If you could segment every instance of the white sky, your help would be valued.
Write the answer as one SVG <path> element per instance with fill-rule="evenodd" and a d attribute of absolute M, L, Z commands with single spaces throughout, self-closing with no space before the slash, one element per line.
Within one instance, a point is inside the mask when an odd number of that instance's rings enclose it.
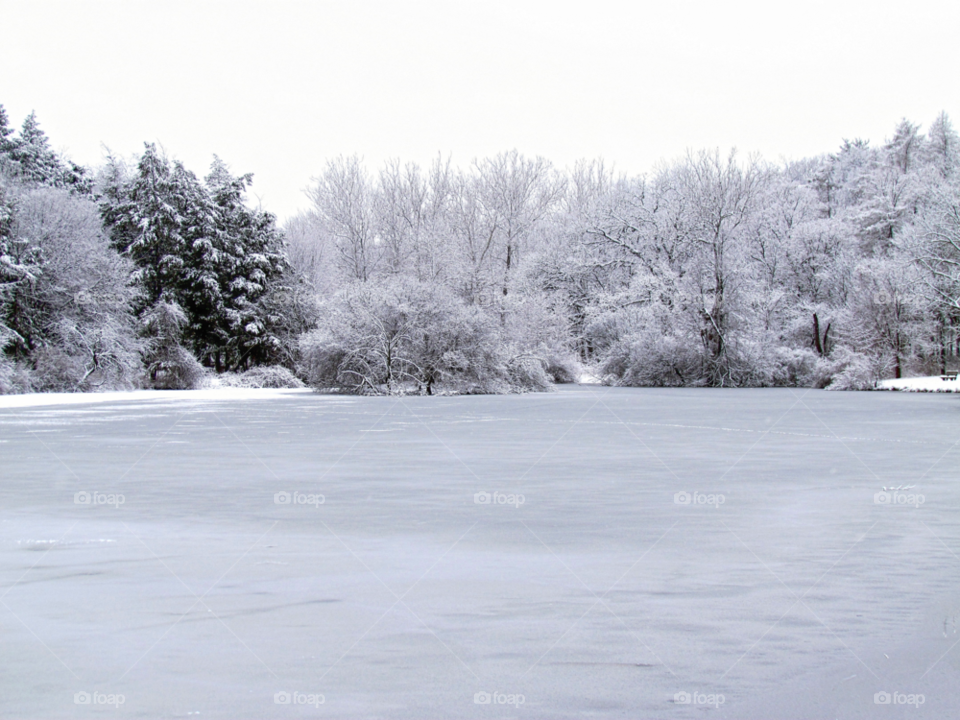
<path fill-rule="evenodd" d="M 55 146 L 83 164 L 99 164 L 104 143 L 121 155 L 141 152 L 143 140 L 157 142 L 203 177 L 215 152 L 237 173 L 254 172 L 256 196 L 282 219 L 308 206 L 302 190 L 333 156 L 358 153 L 372 169 L 390 157 L 427 163 L 440 152 L 464 167 L 475 158 L 514 148 L 568 167 L 578 158 L 601 156 L 626 173 L 641 173 L 692 148 L 713 147 L 760 153 L 770 161 L 833 151 L 845 137 L 882 142 L 902 116 L 926 126 L 944 109 L 960 127 L 960 1 L 834 0 L 830 2 L 671 1 L 462 3 L 354 0 L 350 2 L 57 1 L 0 1 L 0 100 L 16 127 L 32 109 Z"/>

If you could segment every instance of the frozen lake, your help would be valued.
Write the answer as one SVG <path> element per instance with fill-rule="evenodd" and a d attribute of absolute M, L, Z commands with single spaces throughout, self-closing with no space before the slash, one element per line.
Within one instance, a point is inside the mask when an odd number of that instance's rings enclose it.
<path fill-rule="evenodd" d="M 228 397 L 144 393 L 93 404 L 0 408 L 0 717 L 435 718 L 948 718 L 960 713 L 960 396 L 770 390 L 615 389 L 580 385 L 545 394 L 497 397 L 351 398 L 296 392 Z"/>

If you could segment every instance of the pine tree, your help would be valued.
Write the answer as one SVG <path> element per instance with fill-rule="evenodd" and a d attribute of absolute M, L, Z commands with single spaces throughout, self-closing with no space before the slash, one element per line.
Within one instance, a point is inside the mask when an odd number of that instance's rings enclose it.
<path fill-rule="evenodd" d="M 943 178 L 952 178 L 960 167 L 960 138 L 946 113 L 942 112 L 930 127 L 928 134 L 927 153 L 931 162 Z"/>
<path fill-rule="evenodd" d="M 902 118 L 895 131 L 894 136 L 884 147 L 888 163 L 899 169 L 901 173 L 905 174 L 913 170 L 918 160 L 923 154 L 926 140 L 919 130 L 919 126 Z"/>
<path fill-rule="evenodd" d="M 282 237 L 271 214 L 249 208 L 243 203 L 252 175 L 233 177 L 223 162 L 216 158 L 204 185 L 179 162 L 170 162 L 160 155 L 155 146 L 148 144 L 139 164 L 136 178 L 125 182 L 116 166 L 105 191 L 102 212 L 116 249 L 130 256 L 138 267 L 138 279 L 143 291 L 137 310 L 142 313 L 165 297 L 181 307 L 187 319 L 183 329 L 183 340 L 202 361 L 220 371 L 256 364 L 276 354 L 278 342 L 269 329 L 273 321 L 260 302 L 286 266 Z"/>
<path fill-rule="evenodd" d="M 273 282 L 280 277 L 286 266 L 282 235 L 277 229 L 273 214 L 248 208 L 244 202 L 247 188 L 252 184 L 252 173 L 234 177 L 222 160 L 215 156 L 206 183 L 215 207 L 218 246 L 220 250 L 219 277 L 223 293 L 226 327 L 229 340 L 224 358 L 233 368 L 266 361 L 277 352 L 279 343 L 271 327 L 282 319 L 270 317 L 262 302 Z"/>
<path fill-rule="evenodd" d="M 45 133 L 40 127 L 34 112 L 31 112 L 24 121 L 19 135 L 13 142 L 13 147 L 10 153 L 11 159 L 18 164 L 18 173 L 23 180 L 40 184 L 55 185 L 59 184 L 61 173 L 61 164 L 56 154 L 50 149 L 49 140 Z"/>
<path fill-rule="evenodd" d="M 147 143 L 145 151 L 139 162 L 137 175 L 130 183 L 109 189 L 101 206 L 101 213 L 115 249 L 131 258 L 137 267 L 135 277 L 141 289 L 136 308 L 139 313 L 154 305 L 166 293 L 178 299 L 183 272 L 190 222 L 182 213 L 189 200 L 177 196 L 183 189 L 182 177 L 175 177 L 169 161 L 158 151 L 155 145 Z"/>
<path fill-rule="evenodd" d="M 14 131 L 9 125 L 9 120 L 5 108 L 0 103 L 0 156 L 6 155 L 12 150 L 14 145 L 10 137 Z"/>
<path fill-rule="evenodd" d="M 178 287 L 178 298 L 189 320 L 184 330 L 184 338 L 191 346 L 195 355 L 208 362 L 215 356 L 216 348 L 226 344 L 228 337 L 224 320 L 225 315 L 223 287 L 219 275 L 219 267 L 223 260 L 218 234 L 216 210 L 209 193 L 192 172 L 186 169 L 179 161 L 173 167 L 173 179 L 178 190 L 177 197 L 184 226 L 183 268 Z"/>
<path fill-rule="evenodd" d="M 47 312 L 37 291 L 38 283 L 44 271 L 45 261 L 42 250 L 28 239 L 21 237 L 15 232 L 16 210 L 15 201 L 4 185 L 0 183 L 0 349 L 17 358 L 25 358 L 39 344 Z"/>

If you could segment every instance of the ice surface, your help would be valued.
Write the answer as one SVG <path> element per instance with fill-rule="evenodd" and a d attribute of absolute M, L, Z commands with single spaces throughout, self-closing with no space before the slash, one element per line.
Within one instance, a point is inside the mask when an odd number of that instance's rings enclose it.
<path fill-rule="evenodd" d="M 960 708 L 960 469 L 957 464 L 960 399 L 952 395 L 767 390 L 654 390 L 579 386 L 552 393 L 494 397 L 348 398 L 293 391 L 244 391 L 247 395 L 143 393 L 86 404 L 0 408 L 0 634 L 0 717 L 400 718 L 455 717 L 795 718 L 956 717 Z M 922 706 L 874 704 L 882 691 L 896 699 L 923 694 Z M 288 505 L 275 503 L 277 493 L 291 493 Z M 902 494 L 876 499 L 884 486 Z"/>

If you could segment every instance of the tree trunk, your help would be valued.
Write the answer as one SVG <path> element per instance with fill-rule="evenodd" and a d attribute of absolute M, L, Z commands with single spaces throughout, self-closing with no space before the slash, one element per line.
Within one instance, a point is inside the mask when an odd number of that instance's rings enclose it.
<path fill-rule="evenodd" d="M 506 247 L 506 265 L 504 277 L 504 282 L 502 290 L 502 295 L 507 296 L 508 292 L 508 281 L 512 258 L 512 244 L 508 243 Z"/>
<path fill-rule="evenodd" d="M 896 347 L 895 352 L 895 378 L 900 380 L 902 372 L 901 368 L 900 345 L 900 335 L 898 330 L 895 337 L 895 343 Z"/>
<path fill-rule="evenodd" d="M 937 327 L 938 335 L 938 341 L 939 369 L 941 375 L 946 374 L 946 358 L 948 350 L 947 335 L 942 318 Z"/>

